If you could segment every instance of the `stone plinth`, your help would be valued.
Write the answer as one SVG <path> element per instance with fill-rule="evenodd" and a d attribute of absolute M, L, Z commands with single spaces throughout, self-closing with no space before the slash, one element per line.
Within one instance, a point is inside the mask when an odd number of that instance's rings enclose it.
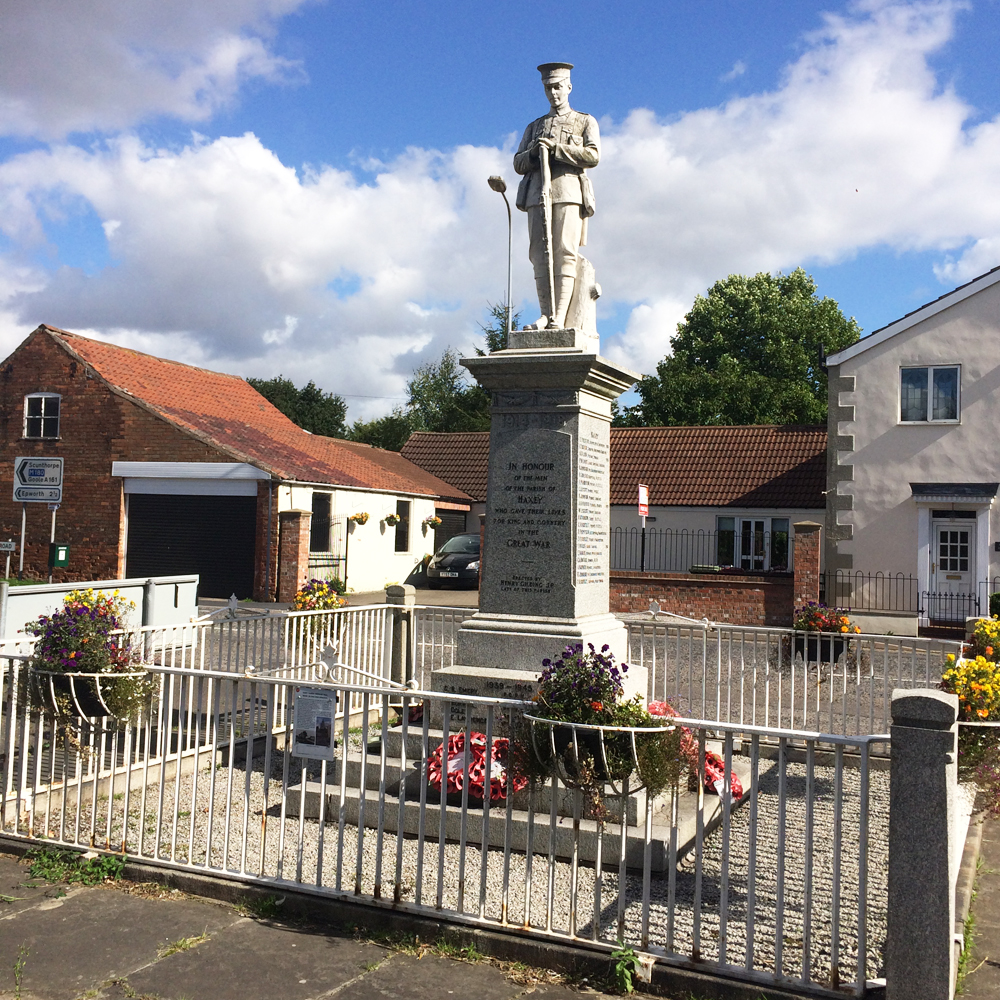
<path fill-rule="evenodd" d="M 530 673 L 524 669 L 499 669 L 490 667 L 458 666 L 443 668 L 432 673 L 432 691 L 453 695 L 457 698 L 484 697 L 526 701 L 531 699 L 537 691 L 537 676 L 541 670 L 540 660 L 538 666 L 532 668 Z M 456 727 L 465 725 L 467 708 L 471 707 L 471 717 L 473 728 L 485 731 L 487 716 L 485 706 L 457 701 L 450 706 L 450 728 L 455 731 Z M 623 679 L 623 698 L 630 699 L 639 694 L 645 701 L 648 684 L 648 670 L 644 667 L 630 665 Z M 443 712 L 440 702 L 434 701 L 432 705 L 431 725 L 438 728 L 442 725 Z M 495 714 L 495 724 L 499 722 L 499 716 Z"/>
<path fill-rule="evenodd" d="M 558 656 L 565 646 L 579 643 L 608 644 L 619 660 L 627 659 L 626 630 L 609 612 L 610 404 L 639 377 L 585 349 L 596 342 L 576 331 L 516 331 L 511 341 L 521 346 L 462 361 L 493 398 L 480 610 L 463 624 L 457 636 L 456 663 L 470 667 L 540 673 L 542 658 Z"/>

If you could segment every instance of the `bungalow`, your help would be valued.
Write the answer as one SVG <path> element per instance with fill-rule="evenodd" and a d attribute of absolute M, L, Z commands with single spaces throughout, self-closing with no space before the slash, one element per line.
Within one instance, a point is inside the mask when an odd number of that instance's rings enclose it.
<path fill-rule="evenodd" d="M 686 572 L 693 566 L 731 567 L 753 573 L 791 570 L 793 523 L 805 520 L 822 521 L 824 509 L 826 430 L 821 426 L 747 426 L 612 428 L 610 450 L 611 484 L 610 558 L 612 570 L 640 570 L 656 572 Z M 439 433 L 419 432 L 412 435 L 401 452 L 404 457 L 472 498 L 469 512 L 449 519 L 448 531 L 478 530 L 478 514 L 485 510 L 489 432 Z M 636 508 L 640 482 L 649 488 L 649 512 L 644 531 Z"/>
<path fill-rule="evenodd" d="M 68 566 L 53 569 L 56 581 L 199 573 L 202 595 L 285 601 L 308 576 L 339 576 L 357 591 L 375 590 L 406 578 L 434 544 L 434 529 L 425 522 L 438 510 L 465 513 L 472 498 L 398 454 L 347 441 L 311 434 L 296 425 L 240 378 L 178 363 L 41 325 L 0 366 L 0 471 L 13 483 L 15 458 L 62 458 L 64 465 L 63 500 L 55 513 L 44 504 L 0 497 L 0 536 L 18 541 L 24 527 L 24 572 L 32 578 L 47 575 L 52 524 L 57 541 L 70 546 Z"/>

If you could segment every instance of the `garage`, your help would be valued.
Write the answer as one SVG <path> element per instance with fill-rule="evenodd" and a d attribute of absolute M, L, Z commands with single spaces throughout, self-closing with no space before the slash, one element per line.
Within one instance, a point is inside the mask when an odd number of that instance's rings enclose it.
<path fill-rule="evenodd" d="M 126 560 L 126 576 L 145 577 L 196 573 L 200 575 L 199 596 L 228 598 L 233 592 L 240 599 L 252 597 L 256 526 L 256 496 L 150 494 L 130 493 L 128 497 L 128 522 Z"/>
<path fill-rule="evenodd" d="M 126 533 L 125 570 L 128 577 L 146 577 L 196 573 L 200 576 L 199 596 L 228 598 L 234 592 L 239 599 L 253 597 L 256 541 L 258 482 L 269 476 L 255 467 L 241 463 L 115 462 L 111 474 L 122 477 L 126 503 Z"/>

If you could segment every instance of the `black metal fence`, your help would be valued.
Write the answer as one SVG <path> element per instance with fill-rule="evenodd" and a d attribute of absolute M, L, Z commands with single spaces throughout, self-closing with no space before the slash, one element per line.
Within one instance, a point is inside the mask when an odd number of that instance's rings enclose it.
<path fill-rule="evenodd" d="M 694 567 L 708 567 L 755 572 L 787 572 L 792 567 L 788 531 L 736 530 L 702 531 L 676 529 L 636 528 L 612 528 L 610 540 L 611 570 L 633 570 L 653 572 L 689 572 Z"/>
<path fill-rule="evenodd" d="M 933 622 L 960 622 L 979 613 L 985 605 L 979 594 L 974 591 L 962 592 L 939 592 L 920 589 L 918 578 L 909 574 L 836 570 L 827 570 L 823 578 L 824 584 L 822 598 L 825 604 L 856 612 L 877 611 L 916 614 Z M 1000 580 L 996 577 L 993 583 L 995 589 Z"/>

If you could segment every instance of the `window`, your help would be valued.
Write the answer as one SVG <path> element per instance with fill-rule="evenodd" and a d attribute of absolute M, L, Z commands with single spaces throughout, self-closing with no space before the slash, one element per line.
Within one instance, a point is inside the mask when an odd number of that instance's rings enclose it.
<path fill-rule="evenodd" d="M 25 397 L 24 438 L 59 438 L 60 395 L 51 393 L 33 393 Z"/>
<path fill-rule="evenodd" d="M 900 422 L 954 421 L 959 417 L 959 366 L 900 368 Z"/>
<path fill-rule="evenodd" d="M 312 516 L 310 530 L 310 552 L 331 552 L 331 510 L 332 494 L 313 491 L 312 496 Z"/>
<path fill-rule="evenodd" d="M 409 552 L 410 516 L 410 509 L 411 505 L 410 501 L 401 500 L 397 500 L 396 513 L 399 519 L 395 529 L 395 552 Z"/>
<path fill-rule="evenodd" d="M 734 567 L 757 572 L 766 570 L 787 571 L 789 567 L 789 520 L 785 518 L 745 517 L 718 517 L 717 524 L 716 562 L 719 566 Z"/>

